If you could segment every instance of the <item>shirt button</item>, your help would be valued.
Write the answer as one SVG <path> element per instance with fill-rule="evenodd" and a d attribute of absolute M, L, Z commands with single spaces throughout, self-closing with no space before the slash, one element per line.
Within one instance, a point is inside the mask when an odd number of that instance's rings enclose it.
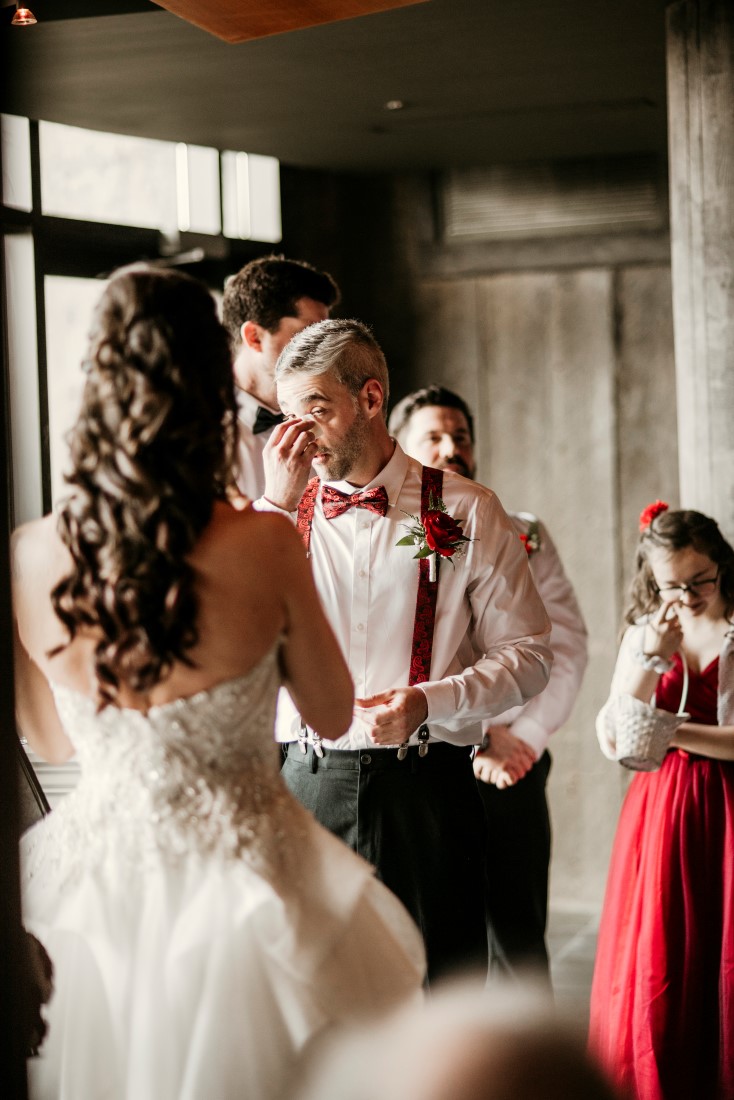
<path fill-rule="evenodd" d="M 372 759 L 371 754 L 365 753 L 360 756 L 360 763 L 364 765 L 369 765 Z"/>
<path fill-rule="evenodd" d="M 363 632 L 365 628 L 364 624 L 362 623 L 358 623 L 357 625 L 357 629 L 359 632 Z"/>
<path fill-rule="evenodd" d="M 367 575 L 367 571 L 364 569 L 360 569 L 357 575 L 361 578 L 365 578 Z"/>

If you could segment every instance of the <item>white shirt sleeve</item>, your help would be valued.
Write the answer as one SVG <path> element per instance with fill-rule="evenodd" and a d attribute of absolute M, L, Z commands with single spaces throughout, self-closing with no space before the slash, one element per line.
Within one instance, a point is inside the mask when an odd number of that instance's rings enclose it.
<path fill-rule="evenodd" d="M 567 721 L 579 691 L 588 659 L 587 632 L 574 590 L 566 574 L 556 548 L 545 526 L 539 523 L 540 549 L 531 556 L 529 561 L 534 580 L 551 622 L 550 646 L 553 654 L 553 666 L 548 684 L 543 691 L 523 706 L 492 719 L 488 726 L 511 724 L 513 733 L 531 746 L 539 758 L 545 750 L 551 735 Z M 527 525 L 522 518 L 510 516 L 517 530 L 524 532 Z"/>
<path fill-rule="evenodd" d="M 294 523 L 298 512 L 290 512 L 276 505 L 263 496 L 252 501 L 252 506 L 255 511 L 275 513 L 283 515 L 290 518 Z"/>
<path fill-rule="evenodd" d="M 495 495 L 491 494 L 478 503 L 476 525 L 470 531 L 476 541 L 472 546 L 472 575 L 467 588 L 472 624 L 471 638 L 475 653 L 473 662 L 457 673 L 420 685 L 428 700 L 428 720 L 441 726 L 448 733 L 447 740 L 457 743 L 474 743 L 476 736 L 455 736 L 469 723 L 483 720 L 526 702 L 546 687 L 553 658 L 548 643 L 550 624 L 528 567 L 527 554 L 512 523 Z M 442 568 L 447 571 L 452 565 L 446 564 Z"/>
<path fill-rule="evenodd" d="M 637 625 L 628 627 L 622 639 L 611 683 L 609 696 L 599 712 L 595 722 L 598 741 L 605 756 L 612 760 L 616 760 L 615 701 L 622 692 L 622 684 L 626 682 L 634 665 L 633 653 L 642 648 L 642 641 L 644 634 L 644 626 Z"/>

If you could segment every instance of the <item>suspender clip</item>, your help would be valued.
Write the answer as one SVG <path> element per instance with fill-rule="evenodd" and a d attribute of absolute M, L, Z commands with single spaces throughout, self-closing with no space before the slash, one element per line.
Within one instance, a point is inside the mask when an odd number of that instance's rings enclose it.
<path fill-rule="evenodd" d="M 417 737 L 419 744 L 418 753 L 419 757 L 424 757 L 428 752 L 429 747 L 428 743 L 429 735 L 429 731 L 427 725 L 423 724 L 419 729 Z"/>

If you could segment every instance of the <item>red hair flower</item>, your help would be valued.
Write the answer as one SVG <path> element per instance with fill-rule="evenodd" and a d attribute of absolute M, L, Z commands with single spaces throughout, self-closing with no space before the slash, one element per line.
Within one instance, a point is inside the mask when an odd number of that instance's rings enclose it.
<path fill-rule="evenodd" d="M 665 501 L 657 500 L 644 508 L 639 517 L 639 528 L 640 532 L 644 532 L 651 524 L 654 519 L 660 514 L 668 510 L 669 506 Z"/>

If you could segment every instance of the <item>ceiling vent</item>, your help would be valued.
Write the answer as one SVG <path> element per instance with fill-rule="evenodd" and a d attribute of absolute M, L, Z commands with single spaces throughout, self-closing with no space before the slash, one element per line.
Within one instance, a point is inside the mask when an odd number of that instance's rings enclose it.
<path fill-rule="evenodd" d="M 448 243 L 475 240 L 531 239 L 553 236 L 659 230 L 667 226 L 667 190 L 656 157 L 635 157 L 609 160 L 544 162 L 457 170 L 444 177 L 442 191 L 443 240 Z"/>

